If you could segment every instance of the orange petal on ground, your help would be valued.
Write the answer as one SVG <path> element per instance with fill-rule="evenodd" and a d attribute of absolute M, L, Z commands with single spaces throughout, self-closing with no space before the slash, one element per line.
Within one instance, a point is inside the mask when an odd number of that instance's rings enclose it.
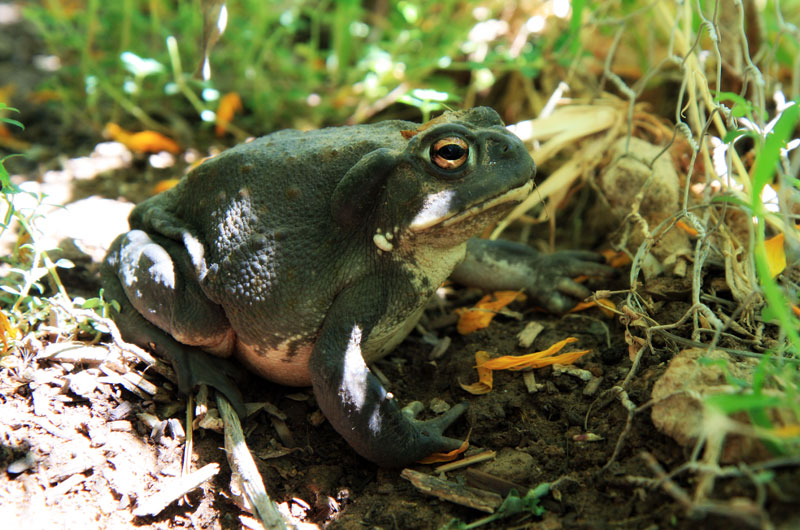
<path fill-rule="evenodd" d="M 492 370 L 481 366 L 481 365 L 489 360 L 489 354 L 485 351 L 478 351 L 475 355 L 475 359 L 477 367 L 478 377 L 478 382 L 468 385 L 459 382 L 460 386 L 466 391 L 472 394 L 477 395 L 485 394 L 491 391 L 493 387 L 493 379 Z"/>
<path fill-rule="evenodd" d="M 123 129 L 119 125 L 109 122 L 106 126 L 106 131 L 112 139 L 123 144 L 132 151 L 139 153 L 157 153 L 162 151 L 166 151 L 176 155 L 180 152 L 180 147 L 175 141 L 156 131 L 144 131 L 135 133 L 131 133 Z"/>
<path fill-rule="evenodd" d="M 784 234 L 781 233 L 765 241 L 766 254 L 770 275 L 774 278 L 784 270 L 786 266 L 786 258 L 784 244 Z"/>
<path fill-rule="evenodd" d="M 520 370 L 530 368 L 537 368 L 554 364 L 571 364 L 584 355 L 592 350 L 586 350 L 566 353 L 558 355 L 554 355 L 567 345 L 579 341 L 574 337 L 569 337 L 552 345 L 550 348 L 542 351 L 520 356 L 504 356 L 487 361 L 478 365 L 479 368 L 485 368 L 493 370 Z"/>
<path fill-rule="evenodd" d="M 605 257 L 607 264 L 615 268 L 620 268 L 626 266 L 632 262 L 631 258 L 625 253 L 620 251 L 614 251 L 613 249 L 609 249 L 601 252 L 601 254 Z"/>
<path fill-rule="evenodd" d="M 434 453 L 418 461 L 421 464 L 428 464 L 446 462 L 452 461 L 460 454 L 466 451 L 469 446 L 468 440 L 465 440 L 460 447 L 452 451 L 445 453 Z"/>
<path fill-rule="evenodd" d="M 231 92 L 224 95 L 220 100 L 216 113 L 216 118 L 215 133 L 217 137 L 222 137 L 227 131 L 227 126 L 232 120 L 236 112 L 242 110 L 243 107 L 241 98 L 237 92 Z"/>
<path fill-rule="evenodd" d="M 796 305 L 792 305 L 792 309 L 796 317 L 800 318 L 800 307 L 799 307 Z"/>
<path fill-rule="evenodd" d="M 32 145 L 28 142 L 15 138 L 11 130 L 2 123 L 0 123 L 0 146 L 1 146 L 11 151 L 20 152 L 24 151 L 30 148 Z"/>
<path fill-rule="evenodd" d="M 8 350 L 8 338 L 13 339 L 17 337 L 19 333 L 11 324 L 4 312 L 0 311 L 0 340 L 2 343 L 2 350 L 0 350 L 0 355 L 5 355 Z"/>
<path fill-rule="evenodd" d="M 800 425 L 794 424 L 782 426 L 766 431 L 771 434 L 780 438 L 794 438 L 800 436 Z"/>
<path fill-rule="evenodd" d="M 676 224 L 677 227 L 693 237 L 698 235 L 698 231 L 692 227 L 688 225 L 681 220 L 679 220 Z"/>
<path fill-rule="evenodd" d="M 54 90 L 43 89 L 33 92 L 28 98 L 32 103 L 42 104 L 51 101 L 60 101 L 62 98 L 60 93 Z"/>
<path fill-rule="evenodd" d="M 463 335 L 468 334 L 488 326 L 497 312 L 508 305 L 522 294 L 520 291 L 497 291 L 483 297 L 474 307 L 469 309 L 462 308 L 455 311 L 459 316 L 457 328 L 458 332 Z"/>
<path fill-rule="evenodd" d="M 157 183 L 153 188 L 153 194 L 157 194 L 170 189 L 176 186 L 181 179 L 166 179 Z"/>
<path fill-rule="evenodd" d="M 594 307 L 599 307 L 606 317 L 610 317 L 614 316 L 616 308 L 615 304 L 611 301 L 607 299 L 598 299 L 600 300 L 579 303 L 569 311 L 571 313 L 585 310 Z"/>
<path fill-rule="evenodd" d="M 630 256 L 624 253 L 621 253 L 608 264 L 615 268 L 620 268 L 625 267 L 631 264 L 632 260 Z"/>

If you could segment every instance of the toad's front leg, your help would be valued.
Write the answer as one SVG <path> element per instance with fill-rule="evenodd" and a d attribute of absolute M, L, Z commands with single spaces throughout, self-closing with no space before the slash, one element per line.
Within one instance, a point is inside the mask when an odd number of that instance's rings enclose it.
<path fill-rule="evenodd" d="M 378 281 L 364 281 L 338 295 L 328 313 L 312 353 L 309 365 L 312 383 L 318 404 L 329 421 L 354 449 L 367 459 L 386 467 L 398 467 L 410 464 L 436 452 L 446 452 L 458 448 L 462 441 L 441 435 L 443 431 L 466 410 L 466 404 L 458 405 L 439 417 L 428 421 L 418 421 L 403 413 L 392 395 L 385 390 L 379 381 L 368 369 L 362 355 L 362 350 L 381 313 L 387 306 L 385 293 Z"/>
<path fill-rule="evenodd" d="M 460 283 L 490 290 L 523 290 L 539 304 L 552 313 L 564 313 L 592 294 L 583 284 L 575 282 L 573 278 L 583 275 L 611 278 L 616 274 L 615 269 L 603 264 L 603 257 L 599 254 L 587 251 L 562 251 L 551 254 L 542 254 L 523 244 L 502 240 L 490 240 L 474 238 L 468 241 L 466 256 L 453 272 L 451 278 Z"/>

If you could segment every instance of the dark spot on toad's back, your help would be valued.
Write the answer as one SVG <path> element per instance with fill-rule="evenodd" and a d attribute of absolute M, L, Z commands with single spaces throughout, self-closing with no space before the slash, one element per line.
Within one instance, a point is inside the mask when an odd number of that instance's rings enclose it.
<path fill-rule="evenodd" d="M 302 196 L 302 192 L 299 187 L 298 187 L 293 186 L 286 189 L 286 197 L 291 200 L 295 200 L 300 198 Z"/>

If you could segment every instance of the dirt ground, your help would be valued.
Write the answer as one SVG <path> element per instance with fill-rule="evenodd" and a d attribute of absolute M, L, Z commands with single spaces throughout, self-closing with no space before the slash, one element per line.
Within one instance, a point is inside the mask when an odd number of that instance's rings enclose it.
<path fill-rule="evenodd" d="M 540 501 L 546 512 L 540 517 L 518 515 L 490 524 L 484 528 L 800 528 L 800 469 L 777 462 L 767 483 L 750 473 L 718 473 L 699 509 L 691 501 L 702 475 L 682 465 L 693 460 L 692 445 L 684 446 L 656 429 L 651 418 L 653 386 L 679 351 L 685 349 L 689 326 L 674 328 L 675 340 L 656 339 L 656 351 L 644 355 L 622 393 L 616 391 L 631 373 L 632 363 L 624 322 L 594 309 L 561 317 L 548 315 L 521 301 L 509 307 L 518 317 L 499 315 L 488 328 L 466 335 L 457 334 L 452 310 L 475 303 L 482 294 L 453 285 L 444 305 L 430 307 L 417 330 L 376 367 L 391 381 L 390 390 L 403 402 L 420 400 L 428 416 L 466 399 L 470 411 L 447 432 L 454 437 L 470 439 L 469 455 L 494 450 L 495 458 L 470 467 L 529 489 L 550 482 L 552 491 Z M 59 344 L 70 343 L 54 316 L 47 336 L 2 359 L 0 381 L 0 518 L 6 528 L 258 528 L 257 524 L 235 501 L 221 433 L 202 427 L 195 428 L 191 470 L 217 462 L 221 472 L 156 515 L 134 515 L 147 499 L 181 477 L 186 400 L 168 379 L 151 370 L 143 374 L 151 384 L 131 382 L 144 366 L 121 358 L 106 334 L 97 345 L 88 345 L 89 336 L 80 336 L 79 360 L 62 354 Z M 359 457 L 321 416 L 310 389 L 284 388 L 249 376 L 241 385 L 248 403 L 264 404 L 244 422 L 245 435 L 269 494 L 297 523 L 336 529 L 437 529 L 454 519 L 470 523 L 487 514 L 422 493 L 395 470 L 381 469 Z M 52 237 L 64 246 L 63 237 L 94 239 L 94 258 L 69 254 L 78 266 L 61 277 L 70 295 L 95 296 L 99 285 L 96 262 L 109 238 L 123 222 L 132 203 L 115 200 L 121 195 L 135 200 L 144 197 L 158 180 L 174 176 L 179 170 L 145 170 L 141 158 L 90 178 L 75 178 L 76 170 L 52 173 L 70 163 L 41 162 L 15 161 L 18 178 L 49 194 L 55 204 L 68 204 L 90 196 L 104 196 L 113 201 L 81 203 L 73 211 L 61 210 Z M 576 364 L 583 371 L 569 374 L 550 367 L 535 370 L 536 385 L 529 389 L 519 372 L 496 372 L 493 392 L 478 396 L 469 395 L 458 384 L 475 382 L 474 353 L 483 349 L 495 355 L 518 355 L 544 349 L 568 336 L 579 339 L 571 348 L 592 350 Z M 646 286 L 657 301 L 653 318 L 659 322 L 676 322 L 691 304 L 686 278 L 665 276 Z M 42 140 L 59 118 L 40 109 L 30 109 L 21 116 L 28 128 L 23 138 Z M 570 219 L 582 219 L 583 226 L 603 225 L 587 187 L 574 198 Z M 95 148 L 80 134 L 52 149 L 75 161 Z M 417 465 L 414 469 L 456 482 L 468 481 L 466 468 L 441 474 L 434 465 Z M 518 333 L 535 321 L 543 327 L 531 346 L 521 346 Z M 596 234 L 572 240 L 589 249 L 608 243 Z M 446 337 L 453 341 L 441 357 L 431 360 L 434 344 Z M 593 284 L 594 288 L 625 290 L 625 272 L 614 282 Z M 704 278 L 710 283 L 724 271 L 711 267 Z M 747 350 L 749 346 L 727 339 L 726 348 Z M 76 233 L 65 234 L 66 219 L 74 221 Z M 566 224 L 565 233 L 581 232 Z M 620 304 L 623 294 L 610 297 Z"/>
<path fill-rule="evenodd" d="M 522 306 L 523 321 L 499 318 L 488 328 L 462 337 L 449 324 L 435 331 L 453 340 L 443 359 L 430 361 L 431 346 L 416 332 L 377 367 L 392 381 L 391 389 L 401 400 L 418 399 L 425 404 L 469 402 L 468 416 L 451 428 L 450 435 L 470 438 L 470 454 L 492 449 L 496 458 L 473 467 L 529 489 L 545 481 L 559 484 L 542 502 L 546 512 L 542 519 L 513 517 L 488 528 L 749 528 L 742 518 L 710 513 L 699 521 L 687 517 L 685 508 L 656 481 L 648 459 L 655 459 L 662 468 L 671 471 L 687 461 L 690 452 L 654 429 L 648 409 L 637 411 L 615 459 L 614 450 L 626 426 L 628 412 L 609 389 L 623 381 L 631 366 L 621 325 L 593 311 L 556 319 Z M 147 375 L 159 389 L 155 398 L 142 399 L 115 382 L 115 371 L 102 372 L 97 363 L 72 364 L 35 358 L 48 350 L 47 345 L 11 369 L 4 369 L 0 378 L 3 475 L 0 479 L 3 520 L 17 520 L 27 528 L 113 528 L 129 526 L 144 528 L 240 528 L 242 512 L 233 501 L 221 434 L 210 430 L 196 429 L 193 469 L 217 461 L 223 469 L 214 479 L 155 517 L 133 517 L 132 508 L 180 474 L 184 434 L 159 420 L 184 417 L 185 398 L 169 390 L 171 384 L 157 375 Z M 482 516 L 481 512 L 423 495 L 395 470 L 380 469 L 359 457 L 321 417 L 310 390 L 280 387 L 251 377 L 242 384 L 248 402 L 272 404 L 284 420 L 262 410 L 250 416 L 243 427 L 269 494 L 301 520 L 333 528 L 438 528 L 454 518 L 469 522 Z M 475 381 L 473 353 L 480 349 L 506 354 L 528 353 L 518 346 L 517 333 L 534 320 L 545 327 L 530 349 L 543 349 L 566 336 L 578 337 L 576 347 L 593 350 L 577 364 L 602 382 L 593 390 L 582 379 L 546 368 L 535 371 L 539 391 L 529 392 L 520 373 L 496 373 L 494 391 L 484 396 L 470 396 L 458 384 Z M 772 521 L 787 529 L 797 522 L 800 473 L 795 469 L 778 471 L 764 505 Z M 626 393 L 634 404 L 648 403 L 652 386 L 675 351 L 666 345 L 657 357 L 645 358 Z M 712 497 L 749 499 L 756 494 L 749 479 L 720 480 Z M 691 492 L 692 476 L 678 475 L 673 485 Z M 445 474 L 449 480 L 464 481 L 464 469 Z M 439 308 L 427 313 L 429 327 L 439 316 Z M 475 293 L 458 292 L 458 298 L 475 300 Z M 434 474 L 433 466 L 419 466 L 415 469 Z M 8 466 L 28 462 L 16 473 Z M 760 526 L 757 512 L 750 522 Z M 587 432 L 598 437 L 584 442 Z"/>

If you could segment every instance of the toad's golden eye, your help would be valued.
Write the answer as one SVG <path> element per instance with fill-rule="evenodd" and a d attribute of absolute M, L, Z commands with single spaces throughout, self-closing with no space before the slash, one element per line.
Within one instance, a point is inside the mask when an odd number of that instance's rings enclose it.
<path fill-rule="evenodd" d="M 456 137 L 446 137 L 437 141 L 431 146 L 430 153 L 431 160 L 440 168 L 449 170 L 458 168 L 467 161 L 469 153 L 469 146 L 462 138 Z"/>

